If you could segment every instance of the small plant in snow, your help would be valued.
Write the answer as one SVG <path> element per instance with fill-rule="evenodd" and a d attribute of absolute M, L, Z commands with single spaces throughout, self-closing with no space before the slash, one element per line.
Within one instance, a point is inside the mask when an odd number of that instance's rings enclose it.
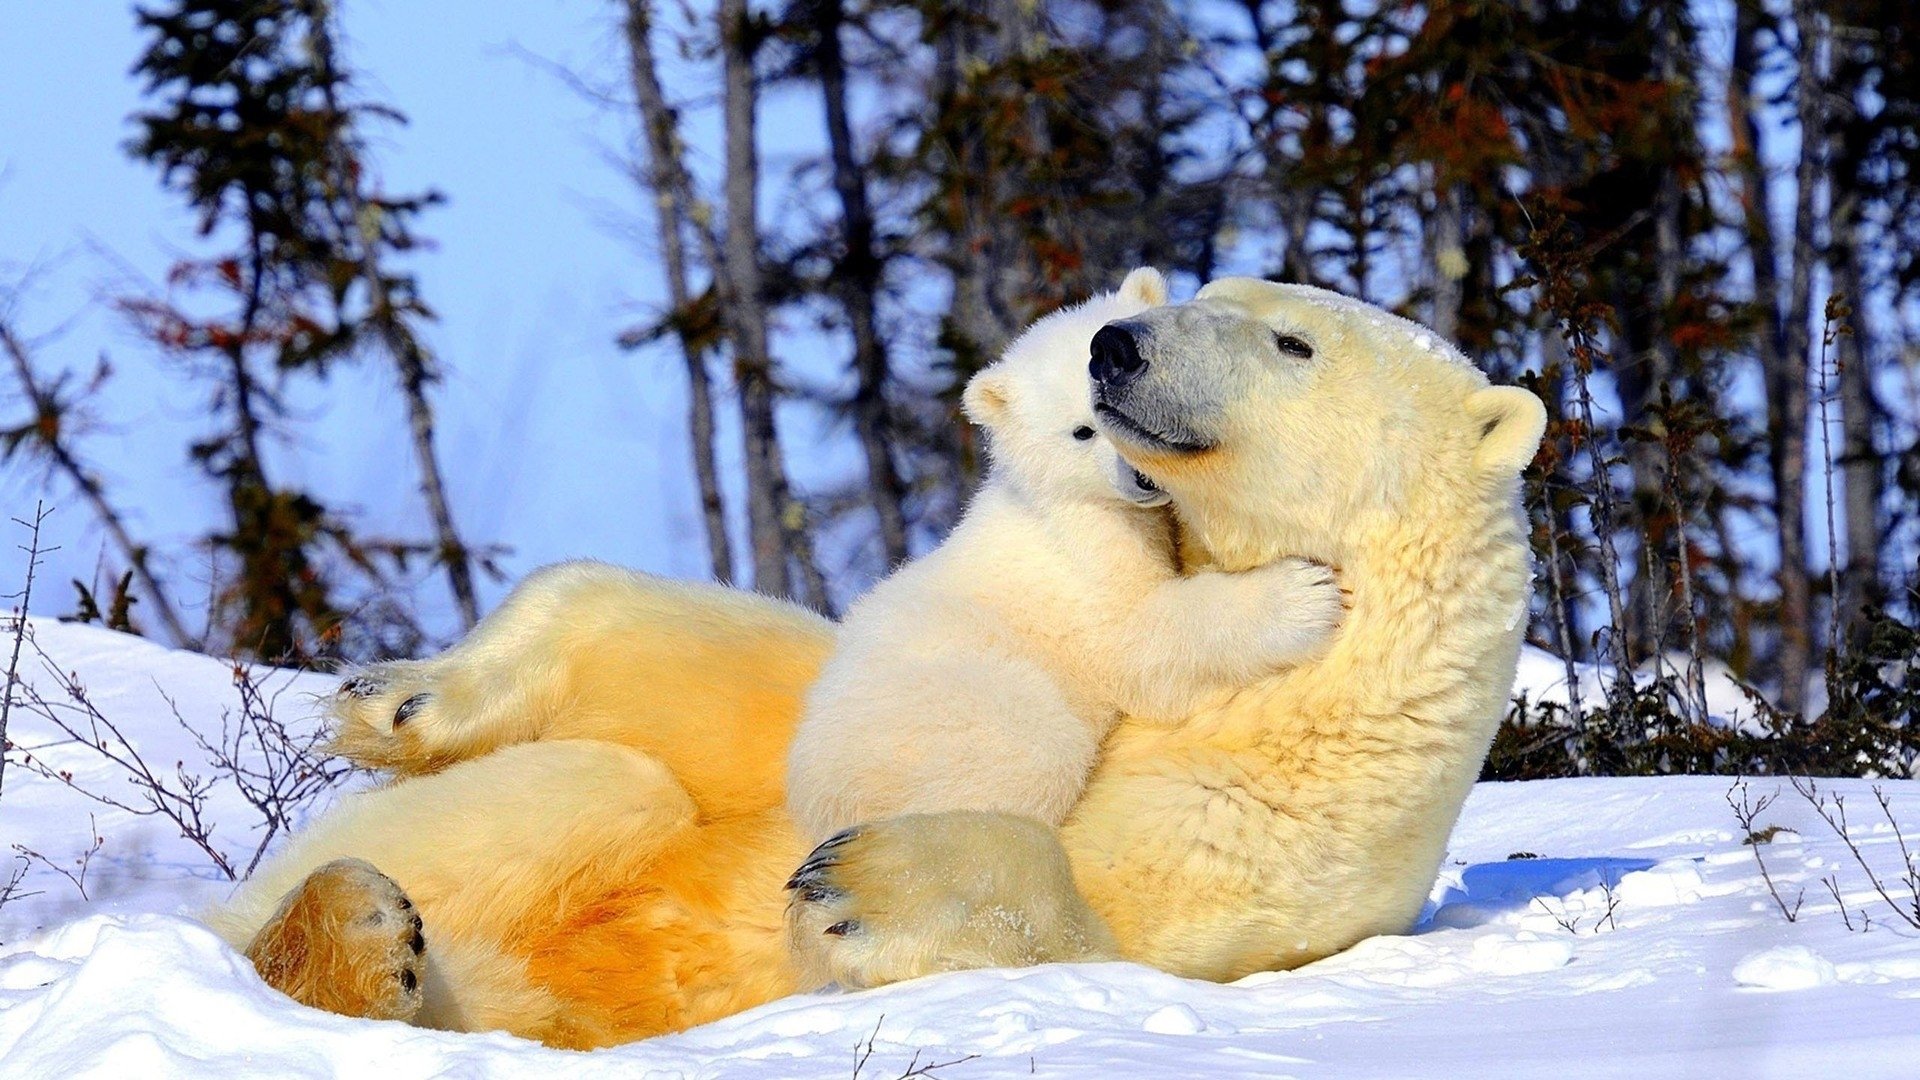
<path fill-rule="evenodd" d="M 1909 927 L 1920 931 L 1920 860 L 1905 839 L 1903 829 L 1891 811 L 1890 799 L 1882 787 L 1875 785 L 1872 790 L 1879 809 L 1896 842 L 1902 865 L 1899 874 L 1889 881 L 1868 862 L 1848 822 L 1845 795 L 1823 791 L 1812 777 L 1789 777 L 1792 786 L 1842 841 L 1880 899 Z M 1829 889 L 1840 902 L 1837 873 L 1828 883 Z M 1852 924 L 1841 901 L 1841 915 L 1851 930 Z M 1866 915 L 1862 912 L 1862 929 L 1866 929 Z"/>
<path fill-rule="evenodd" d="M 239 708 L 221 713 L 216 737 L 206 723 L 191 722 L 163 692 L 173 716 L 199 749 L 205 761 L 191 770 L 183 760 L 168 766 L 149 762 L 119 724 L 96 705 L 77 672 L 63 669 L 40 645 L 23 611 L 42 553 L 38 530 L 46 515 L 43 510 L 21 525 L 29 530 L 28 565 L 22 607 L 11 619 L 4 699 L 0 699 L 0 740 L 15 706 L 50 725 L 63 737 L 54 743 L 29 748 L 9 739 L 4 747 L 19 765 L 105 806 L 132 814 L 167 819 L 228 880 L 237 880 L 254 870 L 275 840 L 292 829 L 297 813 L 349 773 L 348 764 L 325 753 L 325 731 L 318 725 L 294 728 L 274 715 L 278 690 L 270 691 L 251 668 L 236 662 L 231 669 Z M 115 767 L 130 787 L 122 794 L 85 787 L 71 771 L 53 766 L 40 756 L 51 746 L 81 746 Z M 224 786 L 230 788 L 256 812 L 251 847 L 233 850 L 215 840 L 216 824 L 209 815 L 209 797 Z M 82 859 L 77 875 L 36 852 L 20 849 L 20 853 L 65 875 L 84 894 L 85 863 L 100 846 L 96 829 L 94 846 Z M 19 674 L 23 660 L 38 668 L 39 678 L 30 682 Z"/>
<path fill-rule="evenodd" d="M 104 839 L 93 816 L 89 814 L 89 832 L 92 837 L 91 845 L 72 861 L 72 869 L 23 844 L 15 843 L 11 846 L 21 864 L 13 884 L 24 876 L 27 866 L 37 862 L 63 877 L 76 889 L 82 900 L 91 900 L 86 884 L 92 858 L 104 847 Z"/>
<path fill-rule="evenodd" d="M 1769 893 L 1788 922 L 1796 922 L 1805 898 L 1804 888 L 1799 892 L 1791 905 L 1785 900 L 1773 879 L 1761 851 L 1762 846 L 1770 842 L 1782 830 L 1772 825 L 1764 829 L 1756 828 L 1756 820 L 1778 797 L 1778 792 L 1755 799 L 1751 797 L 1748 782 L 1739 779 L 1726 793 L 1726 800 L 1746 838 L 1744 843 L 1751 848 L 1757 866 Z"/>

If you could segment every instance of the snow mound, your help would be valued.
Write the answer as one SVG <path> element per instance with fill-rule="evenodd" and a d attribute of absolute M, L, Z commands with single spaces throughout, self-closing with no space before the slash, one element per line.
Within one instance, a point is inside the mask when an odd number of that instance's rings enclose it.
<path fill-rule="evenodd" d="M 1423 918 L 1410 935 L 1378 938 L 1308 967 L 1216 986 L 1121 963 L 955 973 L 866 992 L 803 994 L 682 1034 L 588 1054 L 555 1051 L 503 1035 L 457 1035 L 308 1011 L 263 986 L 243 959 L 185 914 L 226 888 L 193 850 L 147 818 L 98 816 L 103 846 L 86 901 L 51 871 L 30 880 L 42 894 L 0 909 L 0 1079 L 89 1076 L 474 1077 L 848 1078 L 870 1045 L 860 1076 L 885 1080 L 920 1068 L 947 1080 L 1023 1076 L 1580 1076 L 1907 1077 L 1920 1053 L 1920 938 L 1887 909 L 1849 851 L 1785 785 L 1762 823 L 1782 826 L 1773 843 L 1745 846 L 1724 800 L 1729 780 L 1681 777 L 1479 785 L 1466 806 Z M 159 686 L 190 716 L 216 716 L 232 689 L 228 666 L 94 629 L 39 624 L 40 641 L 158 757 L 188 751 Z M 64 856 L 81 842 L 88 807 L 60 785 L 10 769 L 0 811 L 1 840 Z M 1854 840 L 1899 897 L 1899 838 L 1889 829 L 1861 828 Z M 1908 833 L 1920 832 L 1920 782 L 1884 784 Z M 1788 903 L 1803 896 L 1796 923 L 1785 920 L 1761 877 L 1756 853 Z M 324 676 L 301 676 L 282 700 L 297 715 L 300 695 L 328 689 Z M 1832 781 L 1831 789 L 1871 806 L 1867 783 Z M 1856 930 L 1849 930 L 1823 880 L 1833 878 Z"/>

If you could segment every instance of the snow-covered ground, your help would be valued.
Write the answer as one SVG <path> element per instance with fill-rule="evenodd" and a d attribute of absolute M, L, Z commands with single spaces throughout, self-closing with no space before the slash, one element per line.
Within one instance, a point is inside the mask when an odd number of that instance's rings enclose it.
<path fill-rule="evenodd" d="M 0 916 L 0 1077 L 141 1076 L 583 1076 L 896 1078 L 916 1068 L 950 1080 L 1008 1076 L 1677 1076 L 1908 1077 L 1920 1069 L 1920 934 L 1900 923 L 1851 851 L 1796 793 L 1770 780 L 1750 784 L 1752 798 L 1781 793 L 1756 824 L 1782 826 L 1759 851 L 1788 904 L 1805 894 L 1795 923 L 1781 915 L 1727 804 L 1724 778 L 1612 779 L 1481 785 L 1470 799 L 1422 926 L 1293 972 L 1257 975 L 1228 986 L 1191 982 L 1125 963 L 960 973 L 863 993 L 803 995 L 680 1035 L 586 1055 L 553 1051 L 509 1037 L 444 1034 L 308 1011 L 264 988 L 244 961 L 184 915 L 225 890 L 207 858 L 153 819 L 98 809 L 55 782 L 10 766 L 0 798 L 0 844 L 21 844 L 66 865 L 92 844 L 91 811 L 102 843 L 86 869 L 87 900 L 66 878 L 35 862 Z M 216 725 L 235 695 L 228 665 L 93 629 L 35 622 L 40 644 L 157 765 L 195 767 L 198 751 L 171 713 Z M 1896 900 L 1910 901 L 1899 841 L 1862 781 L 1822 783 L 1844 796 L 1858 851 Z M 44 722 L 15 710 L 13 738 L 100 791 L 125 780 L 81 747 L 52 747 Z M 250 851 L 244 804 L 222 791 L 212 796 L 223 851 Z M 277 677 L 279 715 L 305 723 L 323 677 Z M 1920 855 L 1920 782 L 1884 785 L 1916 855 Z M 1559 666 L 1532 656 L 1522 675 L 1536 694 Z M 1837 882 L 1853 931 L 1822 880 Z"/>

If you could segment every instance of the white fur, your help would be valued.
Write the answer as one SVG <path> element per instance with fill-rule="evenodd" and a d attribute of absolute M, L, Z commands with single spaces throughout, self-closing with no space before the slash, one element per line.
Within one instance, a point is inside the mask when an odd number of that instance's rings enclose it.
<path fill-rule="evenodd" d="M 1155 271 L 1130 274 L 1120 290 L 1041 320 L 968 385 L 968 415 L 989 432 L 992 471 L 954 532 L 939 548 L 886 579 L 846 614 L 836 651 L 812 688 L 791 750 L 788 804 L 803 834 L 819 839 L 851 824 L 896 814 L 960 809 L 1010 812 L 1057 824 L 1079 797 L 1103 739 L 1119 714 L 1174 723 L 1210 701 L 1310 655 L 1328 641 L 1342 614 L 1341 595 L 1329 569 L 1299 560 L 1284 560 L 1248 573 L 1180 576 L 1168 515 L 1129 500 L 1116 452 L 1104 436 L 1073 437 L 1094 423 L 1087 373 L 1089 342 L 1099 327 L 1165 301 L 1165 284 Z"/>

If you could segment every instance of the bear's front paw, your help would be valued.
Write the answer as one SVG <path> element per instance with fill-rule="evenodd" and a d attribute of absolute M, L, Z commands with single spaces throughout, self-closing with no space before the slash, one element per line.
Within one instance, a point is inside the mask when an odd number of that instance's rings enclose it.
<path fill-rule="evenodd" d="M 1324 564 L 1290 556 L 1252 572 L 1260 577 L 1264 591 L 1263 606 L 1265 610 L 1255 644 L 1256 653 L 1275 666 L 1287 666 L 1317 655 L 1328 646 L 1345 618 L 1350 602 L 1334 570 Z"/>
<path fill-rule="evenodd" d="M 1052 831 L 1038 821 L 1006 814 L 956 812 L 896 817 L 846 830 L 816 847 L 789 881 L 788 929 L 795 960 L 813 981 L 859 989 L 942 971 L 1115 958 L 1111 933 L 1075 891 L 1065 855 Z"/>

